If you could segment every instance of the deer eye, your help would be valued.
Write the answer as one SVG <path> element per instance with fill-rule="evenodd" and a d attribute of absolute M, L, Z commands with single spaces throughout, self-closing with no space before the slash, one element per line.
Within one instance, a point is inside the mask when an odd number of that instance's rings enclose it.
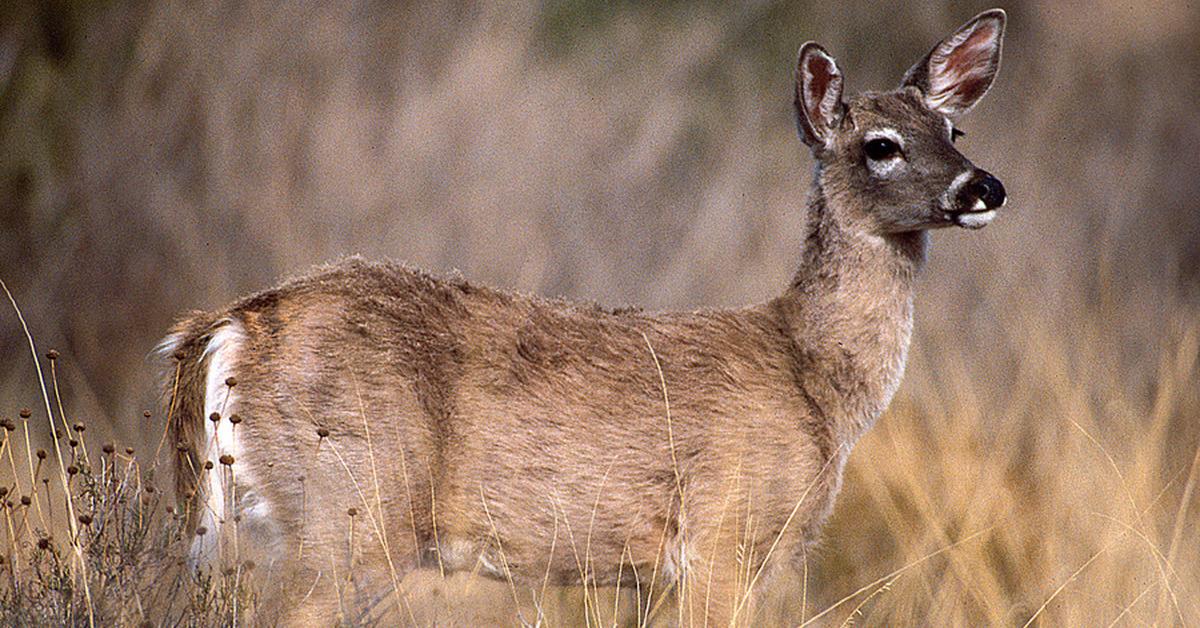
<path fill-rule="evenodd" d="M 888 159 L 899 155 L 900 149 L 897 143 L 889 139 L 883 138 L 877 138 L 868 141 L 864 144 L 863 148 L 868 158 L 877 161 Z"/>

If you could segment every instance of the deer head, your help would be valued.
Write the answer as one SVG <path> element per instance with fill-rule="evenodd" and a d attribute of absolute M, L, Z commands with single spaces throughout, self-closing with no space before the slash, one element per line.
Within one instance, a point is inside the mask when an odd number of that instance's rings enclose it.
<path fill-rule="evenodd" d="M 998 8 L 979 14 L 942 41 L 906 73 L 898 89 L 881 93 L 868 92 L 843 103 L 843 76 L 834 59 L 813 41 L 801 46 L 796 72 L 795 105 L 799 133 L 818 161 L 817 184 L 824 199 L 844 220 L 868 232 L 879 235 L 911 232 L 954 225 L 975 230 L 989 224 L 1005 201 L 1005 189 L 998 179 L 976 166 L 959 152 L 953 142 L 962 134 L 954 124 L 985 95 L 999 69 L 1005 13 Z"/>

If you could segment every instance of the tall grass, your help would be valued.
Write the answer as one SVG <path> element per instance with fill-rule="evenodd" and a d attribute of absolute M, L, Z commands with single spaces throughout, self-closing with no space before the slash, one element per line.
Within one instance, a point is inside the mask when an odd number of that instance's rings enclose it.
<path fill-rule="evenodd" d="M 343 252 L 400 258 L 428 268 L 459 268 L 473 280 L 527 291 L 659 308 L 732 305 L 765 299 L 785 284 L 798 258 L 809 164 L 794 136 L 788 98 L 792 56 L 802 40 L 818 39 L 839 58 L 851 90 L 888 87 L 935 40 L 985 4 L 760 3 L 614 3 L 347 5 L 299 2 L 283 6 L 231 0 L 207 3 L 7 3 L 0 7 L 0 271 L 23 303 L 36 338 L 63 351 L 58 365 L 65 410 L 37 410 L 26 438 L 17 411 L 44 405 L 19 325 L 0 317 L 0 414 L 15 421 L 0 468 L 22 563 L 36 556 L 38 512 L 20 526 L 32 473 L 53 483 L 53 438 L 42 413 L 87 423 L 87 439 L 154 451 L 162 417 L 141 417 L 154 403 L 154 367 L 144 359 L 172 318 L 192 307 L 210 307 Z M 964 122 L 963 152 L 1004 181 L 1012 199 L 1003 216 L 982 233 L 939 233 L 918 291 L 917 326 L 908 373 L 892 408 L 854 450 L 834 518 L 809 561 L 769 582 L 756 621 L 795 625 L 829 610 L 815 623 L 1200 624 L 1197 349 L 1200 326 L 1200 184 L 1192 155 L 1200 137 L 1193 96 L 1200 91 L 1200 15 L 1184 1 L 1138 4 L 1098 1 L 1085 8 L 1050 2 L 1011 3 L 1004 65 L 994 91 Z M 515 615 L 512 586 L 475 577 L 418 574 L 404 582 L 419 623 L 509 622 Z M 550 588 L 545 596 L 517 590 L 523 616 L 558 625 L 636 616 L 637 597 L 606 591 Z M 97 608 L 125 598 L 98 580 L 88 571 Z M 155 461 L 111 457 L 110 479 Z M 73 561 L 69 532 L 52 531 L 66 565 Z M 94 444 L 88 473 L 105 474 Z M 678 617 L 668 599 L 655 617 Z M 36 450 L 52 452 L 39 472 Z"/>

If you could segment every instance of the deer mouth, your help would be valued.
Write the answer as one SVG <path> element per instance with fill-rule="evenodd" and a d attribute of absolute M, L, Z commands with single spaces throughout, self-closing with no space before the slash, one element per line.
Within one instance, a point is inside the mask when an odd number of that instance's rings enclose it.
<path fill-rule="evenodd" d="M 981 199 L 977 199 L 971 208 L 946 212 L 945 218 L 958 227 L 974 230 L 980 229 L 988 225 L 996 216 L 997 212 L 995 208 L 990 207 Z"/>

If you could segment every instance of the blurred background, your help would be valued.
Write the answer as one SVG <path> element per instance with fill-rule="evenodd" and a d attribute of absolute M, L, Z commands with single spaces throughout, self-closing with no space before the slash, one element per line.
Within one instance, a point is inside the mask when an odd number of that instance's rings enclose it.
<path fill-rule="evenodd" d="M 152 450 L 162 423 L 140 413 L 156 407 L 154 346 L 174 319 L 191 309 L 214 308 L 317 263 L 356 253 L 462 274 L 476 282 L 540 294 L 658 309 L 740 305 L 769 298 L 785 286 L 798 260 L 812 160 L 796 136 L 791 105 L 792 67 L 799 44 L 815 38 L 838 58 L 850 92 L 888 88 L 938 40 L 992 2 L 632 1 L 463 2 L 19 1 L 0 3 L 0 274 L 22 308 L 40 350 L 59 349 L 58 373 L 67 412 L 121 443 Z M 1118 621 L 1200 622 L 1200 506 L 1194 496 L 1200 424 L 1197 359 L 1200 297 L 1200 7 L 1185 1 L 1035 1 L 1003 3 L 1009 18 L 1002 71 L 990 95 L 962 123 L 961 151 L 1005 182 L 1011 200 L 998 220 L 982 232 L 939 231 L 917 295 L 917 323 L 908 375 L 892 408 L 854 453 L 841 502 L 814 564 L 775 584 L 763 617 L 787 621 L 813 615 L 894 570 L 979 530 L 991 530 L 847 601 L 824 618 L 1022 623 L 1035 614 L 1068 622 Z M 0 318 L 0 417 L 33 407 L 32 430 L 45 427 L 36 375 L 19 323 L 5 302 Z"/>

